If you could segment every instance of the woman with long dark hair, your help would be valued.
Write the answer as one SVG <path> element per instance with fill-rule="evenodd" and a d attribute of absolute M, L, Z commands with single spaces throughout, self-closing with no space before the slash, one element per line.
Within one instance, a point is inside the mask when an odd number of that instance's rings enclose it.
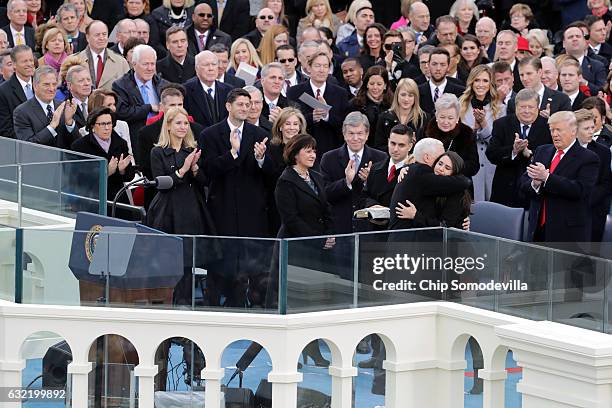
<path fill-rule="evenodd" d="M 460 60 L 457 67 L 458 77 L 461 81 L 466 82 L 471 70 L 475 67 L 482 64 L 487 64 L 489 61 L 485 53 L 482 48 L 481 44 L 477 37 L 471 34 L 467 34 L 462 38 L 464 39 L 460 50 Z"/>
<path fill-rule="evenodd" d="M 362 53 L 359 57 L 359 60 L 364 71 L 374 65 L 380 65 L 385 66 L 386 64 L 384 58 L 386 54 L 383 50 L 383 38 L 387 30 L 381 23 L 374 23 L 367 27 L 364 33 Z"/>

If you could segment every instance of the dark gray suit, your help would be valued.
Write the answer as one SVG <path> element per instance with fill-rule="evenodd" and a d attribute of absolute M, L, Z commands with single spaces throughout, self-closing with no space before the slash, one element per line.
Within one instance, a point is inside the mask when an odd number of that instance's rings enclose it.
<path fill-rule="evenodd" d="M 13 115 L 14 128 L 17 139 L 26 141 L 60 148 L 69 149 L 71 145 L 79 136 L 78 126 L 75 121 L 72 131 L 69 131 L 64 122 L 63 115 L 58 127 L 55 129 L 57 134 L 55 137 L 48 128 L 49 121 L 46 113 L 43 109 L 38 100 L 34 97 L 16 108 Z M 55 110 L 62 103 L 54 99 L 53 104 Z"/>

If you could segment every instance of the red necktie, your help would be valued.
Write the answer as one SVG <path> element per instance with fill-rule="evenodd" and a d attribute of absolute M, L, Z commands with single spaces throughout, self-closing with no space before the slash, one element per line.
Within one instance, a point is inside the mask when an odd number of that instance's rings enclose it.
<path fill-rule="evenodd" d="M 387 180 L 390 183 L 393 179 L 395 177 L 396 167 L 395 165 L 392 165 L 389 172 Z"/>
<path fill-rule="evenodd" d="M 320 89 L 317 89 L 316 97 L 318 100 L 321 96 L 321 92 Z"/>
<path fill-rule="evenodd" d="M 563 150 L 558 150 L 552 161 L 549 169 L 549 173 L 552 174 L 558 165 L 564 153 Z M 539 223 L 540 226 L 544 226 L 546 221 L 546 198 L 544 198 L 541 211 Z"/>
<path fill-rule="evenodd" d="M 205 35 L 200 33 L 199 38 L 200 51 L 204 51 L 205 49 L 205 45 L 204 41 Z"/>
<path fill-rule="evenodd" d="M 104 68 L 104 64 L 100 55 L 98 55 L 97 58 L 97 62 L 96 81 L 96 87 L 98 87 L 100 82 L 101 78 Z"/>

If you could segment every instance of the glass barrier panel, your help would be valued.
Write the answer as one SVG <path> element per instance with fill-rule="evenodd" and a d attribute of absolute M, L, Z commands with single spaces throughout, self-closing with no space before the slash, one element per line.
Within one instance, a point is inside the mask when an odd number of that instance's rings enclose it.
<path fill-rule="evenodd" d="M 4 166 L 0 166 L 0 206 L 2 217 L 0 220 L 0 224 L 17 227 L 20 226 L 18 203 L 18 166 L 10 165 L 6 165 Z M 26 221 L 21 225 L 27 226 Z"/>
<path fill-rule="evenodd" d="M 29 142 L 2 137 L 0 137 L 0 165 L 11 164 L 24 164 L 50 162 L 77 160 L 85 160 L 97 157 L 85 154 Z"/>
<path fill-rule="evenodd" d="M 92 361 L 93 368 L 88 377 L 88 408 L 115 408 L 132 407 L 136 408 L 139 406 L 138 393 L 138 377 L 134 373 L 134 369 L 137 364 L 126 364 L 119 362 L 112 362 L 120 360 L 120 354 L 114 355 L 111 353 L 120 353 L 125 351 L 111 343 L 107 346 L 110 350 L 107 363 L 101 355 L 101 361 Z M 105 352 L 99 349 L 96 353 L 95 359 Z M 119 336 L 109 335 L 103 337 L 121 337 Z"/>
<path fill-rule="evenodd" d="M 9 227 L 0 226 L 0 299 L 13 302 L 15 299 L 15 283 L 16 241 L 17 230 Z"/>
<path fill-rule="evenodd" d="M 356 272 L 355 267 L 355 255 L 356 235 L 343 235 L 339 236 L 304 238 L 287 240 L 287 304 L 287 313 L 295 313 L 336 309 L 349 308 L 356 304 L 355 279 Z"/>
<path fill-rule="evenodd" d="M 18 142 L 14 139 L 0 137 L 0 166 L 7 165 L 14 165 L 18 163 L 17 157 Z"/>

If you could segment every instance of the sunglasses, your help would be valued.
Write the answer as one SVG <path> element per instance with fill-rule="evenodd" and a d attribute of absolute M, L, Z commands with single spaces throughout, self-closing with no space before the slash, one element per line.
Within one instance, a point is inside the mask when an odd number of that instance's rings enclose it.
<path fill-rule="evenodd" d="M 384 44 L 384 49 L 388 51 L 392 50 L 394 46 L 403 44 L 400 42 L 393 42 L 395 43 L 390 43 Z"/>
<path fill-rule="evenodd" d="M 282 59 L 278 60 L 279 62 L 283 64 L 288 63 L 293 63 L 295 60 L 295 58 L 288 58 L 286 59 Z"/>
<path fill-rule="evenodd" d="M 261 20 L 266 20 L 264 19 L 272 20 L 276 17 L 269 15 L 266 16 L 264 15 L 257 17 Z"/>
<path fill-rule="evenodd" d="M 213 14 L 207 13 L 198 13 L 197 15 L 202 18 L 213 18 Z"/>

